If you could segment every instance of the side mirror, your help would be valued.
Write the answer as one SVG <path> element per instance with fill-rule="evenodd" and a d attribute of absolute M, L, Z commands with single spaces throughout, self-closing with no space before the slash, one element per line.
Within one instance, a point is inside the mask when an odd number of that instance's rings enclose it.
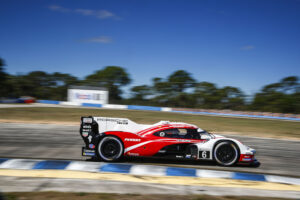
<path fill-rule="evenodd" d="M 209 135 L 205 134 L 199 136 L 201 136 L 201 139 L 206 140 L 210 140 L 211 138 Z"/>

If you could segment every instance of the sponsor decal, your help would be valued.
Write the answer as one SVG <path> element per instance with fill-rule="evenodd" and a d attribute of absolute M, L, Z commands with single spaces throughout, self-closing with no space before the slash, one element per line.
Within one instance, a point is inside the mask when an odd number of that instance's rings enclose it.
<path fill-rule="evenodd" d="M 88 149 L 84 149 L 84 152 L 87 153 L 94 153 L 96 151 L 94 150 Z"/>
<path fill-rule="evenodd" d="M 95 145 L 93 144 L 89 144 L 89 148 L 94 149 L 95 147 Z"/>
<path fill-rule="evenodd" d="M 90 144 L 92 140 L 92 138 L 91 134 L 88 138 L 89 142 Z"/>
<path fill-rule="evenodd" d="M 129 156 L 139 156 L 139 153 L 128 153 Z"/>
<path fill-rule="evenodd" d="M 95 156 L 95 152 L 83 152 L 83 156 Z"/>
<path fill-rule="evenodd" d="M 88 132 L 82 132 L 82 136 L 85 137 L 87 137 L 88 136 Z"/>
<path fill-rule="evenodd" d="M 81 128 L 87 129 L 91 129 L 91 126 L 89 125 L 83 125 L 83 127 Z"/>
<path fill-rule="evenodd" d="M 131 138 L 126 138 L 123 140 L 128 141 L 132 141 L 137 142 L 141 141 L 141 139 Z"/>
<path fill-rule="evenodd" d="M 85 156 L 95 156 L 96 154 L 95 155 L 95 150 L 93 149 L 86 149 L 84 148 L 82 152 L 82 155 Z"/>
<path fill-rule="evenodd" d="M 251 161 L 255 158 L 254 157 L 253 155 L 243 155 L 242 153 L 240 161 L 247 161 L 245 162 Z"/>
<path fill-rule="evenodd" d="M 90 118 L 83 118 L 83 123 L 92 123 L 92 120 L 94 119 Z"/>
<path fill-rule="evenodd" d="M 110 118 L 97 118 L 97 121 L 113 122 L 114 122 L 118 124 L 124 125 L 128 125 L 128 120 L 124 119 L 120 119 Z"/>
<path fill-rule="evenodd" d="M 91 100 L 92 98 L 92 96 L 88 94 L 85 94 L 75 93 L 75 98 L 78 99 Z"/>
<path fill-rule="evenodd" d="M 152 142 L 154 141 L 148 141 L 140 143 L 139 143 L 131 146 L 125 149 L 124 152 L 125 153 L 132 150 L 147 144 Z M 145 150 L 145 147 L 144 148 Z"/>

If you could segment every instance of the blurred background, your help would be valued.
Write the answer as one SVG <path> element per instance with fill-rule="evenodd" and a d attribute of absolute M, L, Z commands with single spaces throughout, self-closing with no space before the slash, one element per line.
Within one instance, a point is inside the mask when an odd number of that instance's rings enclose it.
<path fill-rule="evenodd" d="M 210 163 L 194 163 L 154 160 L 130 160 L 125 162 L 140 165 L 165 165 L 169 167 L 185 167 L 195 169 L 203 169 L 266 174 L 299 178 L 300 160 L 299 150 L 300 88 L 300 0 L 99 0 L 0 0 L 0 166 L 9 159 L 34 159 L 83 161 L 81 150 L 83 143 L 78 132 L 81 116 L 125 117 L 139 123 L 152 124 L 161 120 L 180 121 L 194 124 L 206 130 L 235 138 L 258 151 L 257 159 L 263 164 L 258 168 L 236 166 L 229 169 Z M 273 196 L 299 198 L 299 184 L 288 191 L 279 192 L 282 188 L 270 190 L 243 190 L 235 185 L 229 189 L 220 188 L 179 186 L 175 188 L 159 184 L 153 185 L 128 184 L 103 180 L 71 180 L 50 179 L 30 179 L 0 175 L 0 193 L 3 189 L 5 198 L 10 199 L 156 199 L 183 198 L 176 196 L 169 197 L 176 189 L 176 194 L 243 195 Z M 36 193 L 32 194 L 9 192 L 49 191 L 82 192 L 71 194 Z M 185 196 L 186 199 L 231 199 L 236 197 Z M 101 194 L 97 195 L 84 193 L 87 187 L 91 192 L 132 193 L 140 195 Z M 167 196 L 152 196 L 151 191 L 155 193 L 166 192 Z M 241 199 L 258 199 L 249 197 Z"/>
<path fill-rule="evenodd" d="M 38 99 L 67 100 L 67 88 L 71 85 L 97 86 L 106 88 L 109 92 L 109 103 L 178 107 L 264 111 L 284 113 L 300 113 L 299 94 L 300 55 L 299 1 L 268 0 L 258 1 L 167 1 L 137 1 L 133 0 L 123 1 L 52 1 L 16 1 L 1 0 L 0 14 L 1 18 L 0 23 L 1 30 L 0 45 L 1 86 L 0 97 L 5 98 L 15 98 L 23 96 L 30 96 Z"/>

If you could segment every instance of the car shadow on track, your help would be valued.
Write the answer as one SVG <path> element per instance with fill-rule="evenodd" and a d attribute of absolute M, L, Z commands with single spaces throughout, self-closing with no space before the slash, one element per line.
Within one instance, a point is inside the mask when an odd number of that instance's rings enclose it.
<path fill-rule="evenodd" d="M 134 164 L 151 165 L 157 165 L 157 164 L 170 166 L 173 167 L 181 167 L 202 168 L 215 168 L 219 169 L 221 168 L 225 169 L 234 168 L 256 168 L 260 166 L 258 165 L 249 165 L 237 164 L 231 167 L 227 167 L 216 164 L 216 162 L 212 161 L 203 161 L 184 159 L 179 160 L 181 159 L 162 158 L 144 157 L 125 157 L 118 162 L 120 163 Z M 103 162 L 101 160 L 97 159 L 87 159 L 87 161 Z"/>

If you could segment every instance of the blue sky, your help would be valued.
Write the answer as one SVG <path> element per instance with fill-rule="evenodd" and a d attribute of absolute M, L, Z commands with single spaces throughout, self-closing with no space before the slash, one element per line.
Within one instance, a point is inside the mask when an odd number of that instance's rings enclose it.
<path fill-rule="evenodd" d="M 248 94 L 256 93 L 264 85 L 275 82 L 286 76 L 295 75 L 300 76 L 300 0 L 239 0 L 235 1 L 223 0 L 218 1 L 208 0 L 114 0 L 107 1 L 90 0 L 0 0 L 0 57 L 6 61 L 6 71 L 13 74 L 22 73 L 37 70 L 52 72 L 58 71 L 71 74 L 81 78 L 108 65 L 115 65 L 125 67 L 133 80 L 131 86 L 150 83 L 153 77 L 165 77 L 176 70 L 183 69 L 188 71 L 199 81 L 205 81 L 214 82 L 220 87 L 229 85 L 239 87 Z"/>

